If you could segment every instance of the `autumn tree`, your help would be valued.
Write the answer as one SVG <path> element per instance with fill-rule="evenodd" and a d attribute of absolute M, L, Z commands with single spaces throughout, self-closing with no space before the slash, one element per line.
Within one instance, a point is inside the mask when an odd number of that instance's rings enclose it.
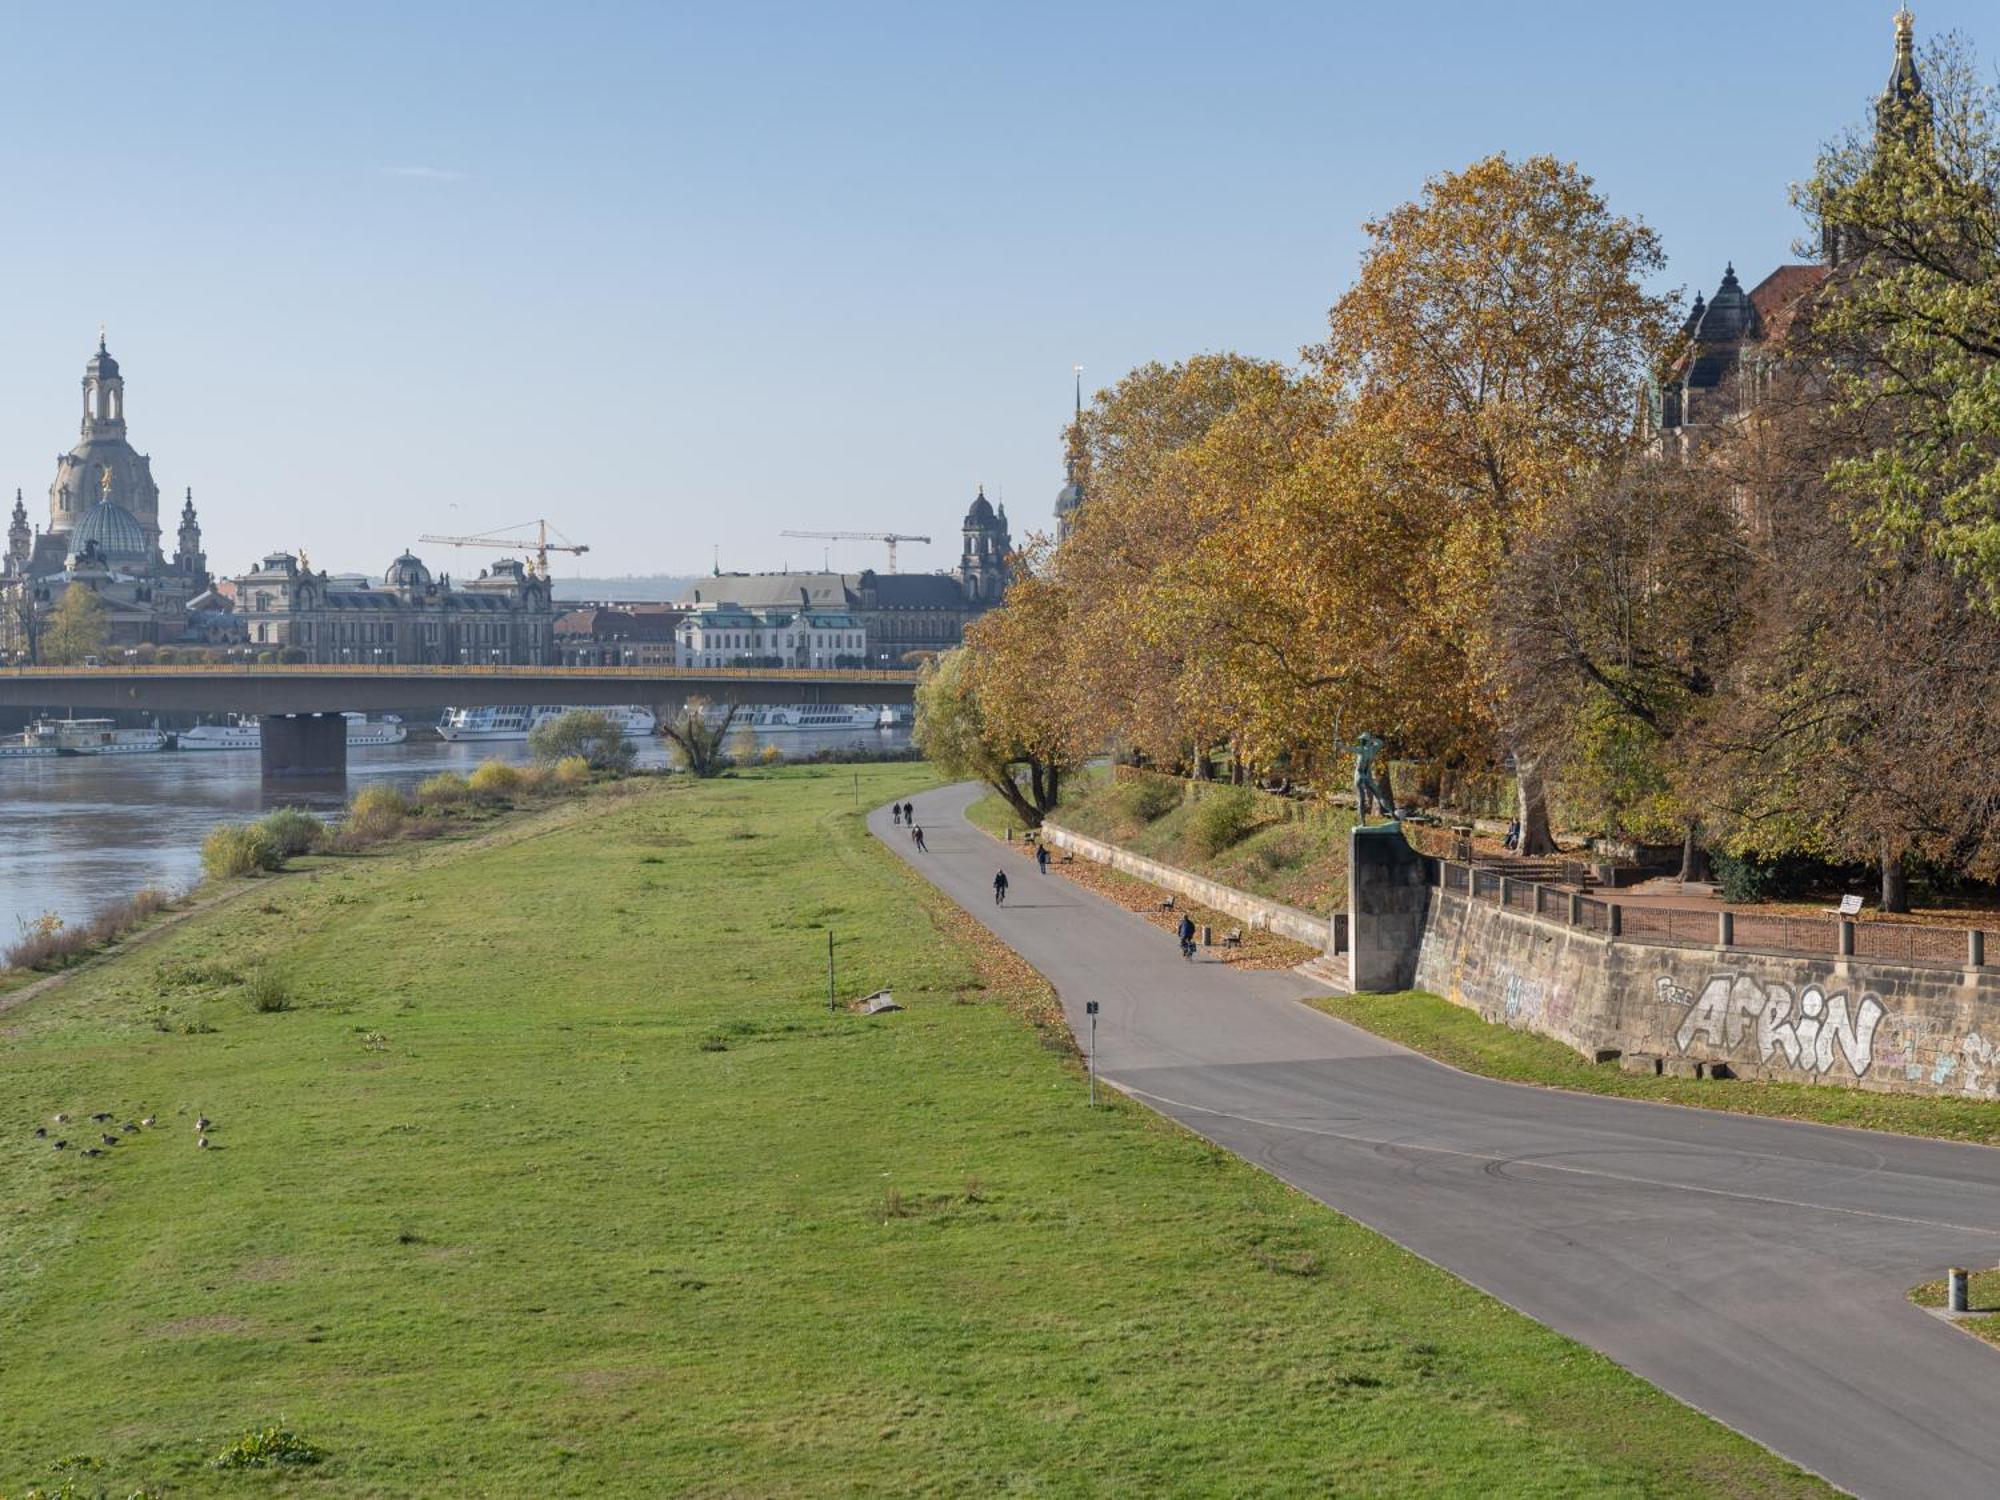
<path fill-rule="evenodd" d="M 1579 474 L 1615 460 L 1628 438 L 1635 375 L 1671 332 L 1672 306 L 1642 286 L 1665 263 L 1657 238 L 1643 223 L 1613 214 L 1589 178 L 1574 165 L 1539 156 L 1519 162 L 1497 155 L 1428 181 L 1420 198 L 1365 226 L 1370 240 L 1358 282 L 1331 310 L 1328 339 L 1307 352 L 1324 378 L 1349 396 L 1357 419 L 1386 436 L 1392 489 L 1443 514 L 1447 533 L 1433 554 L 1416 624 L 1452 638 L 1475 669 L 1500 747 L 1514 754 L 1524 853 L 1553 850 L 1542 767 L 1517 726 L 1490 628 L 1492 598 L 1514 584 L 1519 541 Z M 1396 536 L 1386 528 L 1369 542 L 1394 548 Z"/>
<path fill-rule="evenodd" d="M 55 664 L 77 664 L 103 650 L 109 638 L 108 610 L 95 592 L 87 587 L 74 584 L 65 589 L 55 608 L 49 612 L 41 634 L 42 659 Z"/>
<path fill-rule="evenodd" d="M 1510 585 L 1497 596 L 1490 634 L 1516 733 L 1538 762 L 1555 769 L 1570 817 L 1587 817 L 1599 827 L 1654 842 L 1683 842 L 1682 879 L 1700 879 L 1698 836 L 1704 818 L 1687 764 L 1703 755 L 1698 734 L 1736 659 L 1749 624 L 1753 558 L 1733 501 L 1731 472 L 1720 464 L 1634 459 L 1622 467 L 1585 474 L 1572 493 L 1550 502 L 1520 540 Z"/>
<path fill-rule="evenodd" d="M 660 733 L 668 741 L 674 758 L 682 768 L 699 778 L 717 776 L 733 764 L 726 745 L 741 705 L 734 703 L 713 706 L 705 699 L 693 696 L 676 709 L 657 712 L 656 719 Z"/>

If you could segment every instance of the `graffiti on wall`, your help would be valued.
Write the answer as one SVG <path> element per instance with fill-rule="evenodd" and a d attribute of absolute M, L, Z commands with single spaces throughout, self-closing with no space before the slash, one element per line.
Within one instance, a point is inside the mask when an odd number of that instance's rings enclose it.
<path fill-rule="evenodd" d="M 1673 1037 L 1682 1053 L 1698 1041 L 1715 1053 L 1751 1050 L 1759 1064 L 1768 1065 L 1781 1058 L 1782 1064 L 1820 1078 L 1841 1064 L 1859 1080 L 1872 1066 L 1875 1035 L 1886 1010 L 1878 994 L 1864 991 L 1852 1003 L 1845 990 L 1829 994 L 1817 983 L 1808 983 L 1795 993 L 1786 985 L 1761 982 L 1749 974 L 1714 973 L 1694 996 L 1663 974 L 1656 982 L 1658 998 L 1686 1008 Z"/>

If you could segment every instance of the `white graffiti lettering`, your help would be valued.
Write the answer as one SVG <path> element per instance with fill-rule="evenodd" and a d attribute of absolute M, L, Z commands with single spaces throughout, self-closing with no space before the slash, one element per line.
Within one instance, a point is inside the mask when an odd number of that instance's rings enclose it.
<path fill-rule="evenodd" d="M 1795 997 L 1784 984 L 1761 984 L 1749 974 L 1713 974 L 1692 1001 L 1675 1034 L 1676 1046 L 1684 1053 L 1697 1039 L 1716 1052 L 1735 1051 L 1753 1034 L 1758 1063 L 1768 1064 L 1779 1054 L 1786 1065 L 1823 1077 L 1841 1060 L 1857 1079 L 1872 1065 L 1874 1036 L 1886 1010 L 1877 994 L 1865 991 L 1851 1008 L 1845 991 L 1828 996 L 1818 984 L 1806 984 Z M 1671 989 L 1686 995 L 1667 975 L 1656 982 L 1656 990 L 1663 999 Z"/>

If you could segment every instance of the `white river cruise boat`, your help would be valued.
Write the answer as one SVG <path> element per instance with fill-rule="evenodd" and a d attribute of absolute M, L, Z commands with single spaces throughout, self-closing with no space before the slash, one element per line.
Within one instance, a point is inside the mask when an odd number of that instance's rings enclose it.
<path fill-rule="evenodd" d="M 789 704 L 746 706 L 738 710 L 730 725 L 731 729 L 744 728 L 760 733 L 802 732 L 807 733 L 832 733 L 889 728 L 893 726 L 885 717 L 890 711 L 879 705 Z M 718 724 L 726 709 L 711 704 L 704 715 L 711 725 Z"/>
<path fill-rule="evenodd" d="M 53 743 L 56 753 L 63 755 L 94 756 L 154 753 L 166 749 L 167 736 L 156 727 L 137 729 L 122 729 L 110 718 L 38 720 L 27 731 L 28 739 Z"/>
<path fill-rule="evenodd" d="M 232 750 L 256 750 L 261 748 L 261 727 L 256 717 L 232 716 L 222 724 L 202 725 L 176 734 L 177 749 L 203 751 Z M 365 714 L 351 712 L 345 714 L 348 748 L 388 746 L 403 743 L 408 732 L 400 719 L 392 714 L 370 721 Z"/>
<path fill-rule="evenodd" d="M 569 705 L 503 705 L 447 709 L 437 728 L 441 738 L 448 741 L 494 741 L 526 739 L 533 728 L 570 711 Z M 626 738 L 643 739 L 654 735 L 657 721 L 651 710 L 638 705 L 606 706 L 601 711 L 620 721 Z"/>
<path fill-rule="evenodd" d="M 60 753 L 57 743 L 55 727 L 52 721 L 38 720 L 20 734 L 0 739 L 0 760 L 25 758 L 54 757 Z"/>

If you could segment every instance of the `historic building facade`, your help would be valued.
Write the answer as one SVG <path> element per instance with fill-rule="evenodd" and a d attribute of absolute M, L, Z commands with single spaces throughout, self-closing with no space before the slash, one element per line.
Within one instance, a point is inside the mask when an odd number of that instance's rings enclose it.
<path fill-rule="evenodd" d="M 18 489 L 9 522 L 4 562 L 0 562 L 0 647 L 17 657 L 35 654 L 41 622 L 73 586 L 89 589 L 104 607 L 108 648 L 181 643 L 226 644 L 235 633 L 217 617 L 222 602 L 214 595 L 190 490 L 183 498 L 171 561 L 163 555 L 158 491 L 147 455 L 137 452 L 128 440 L 124 378 L 101 339 L 84 369 L 80 441 L 58 458 L 45 528 L 34 528 Z"/>
<path fill-rule="evenodd" d="M 1684 324 L 1678 351 L 1642 392 L 1640 418 L 1642 433 L 1658 451 L 1693 454 L 1706 438 L 1754 408 L 1766 393 L 1782 359 L 1786 338 L 1817 290 L 1850 259 L 1836 235 L 1823 246 L 1821 262 L 1782 264 L 1746 291 L 1730 264 L 1711 297 L 1698 296 Z M 1876 137 L 1909 140 L 1929 134 L 1933 110 L 1915 59 L 1913 18 L 1906 6 L 1895 15 L 1895 48 L 1890 77 L 1875 105 Z"/>
<path fill-rule="evenodd" d="M 726 603 L 754 612 L 769 610 L 850 615 L 864 637 L 860 653 L 867 667 L 899 667 L 922 655 L 940 653 L 961 644 L 965 627 L 998 602 L 1005 588 L 1013 545 L 1004 506 L 995 508 L 979 489 L 961 524 L 961 556 L 956 571 L 924 574 L 799 572 L 720 573 L 687 593 L 679 608 Z"/>
<path fill-rule="evenodd" d="M 732 601 L 704 602 L 689 607 L 678 624 L 678 667 L 756 666 L 799 669 L 822 668 L 858 668 L 868 666 L 866 634 L 858 618 L 844 609 L 812 608 L 791 609 L 747 608 Z"/>
<path fill-rule="evenodd" d="M 546 665 L 555 662 L 550 584 L 517 559 L 504 559 L 469 583 L 455 585 L 448 576 L 435 578 L 421 560 L 406 552 L 390 564 L 381 583 L 315 572 L 293 553 L 278 552 L 265 556 L 260 567 L 234 580 L 236 610 L 253 649 L 274 649 L 316 664 L 437 664 Z"/>

